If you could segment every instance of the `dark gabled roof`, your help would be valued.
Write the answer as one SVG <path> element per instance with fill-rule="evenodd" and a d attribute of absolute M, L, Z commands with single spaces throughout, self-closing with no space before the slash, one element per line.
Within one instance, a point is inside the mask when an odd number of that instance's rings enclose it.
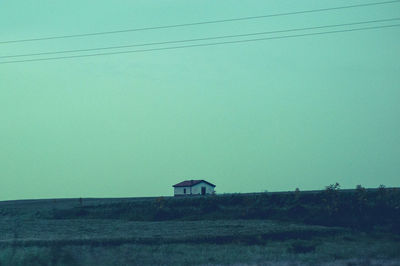
<path fill-rule="evenodd" d="M 202 182 L 204 182 L 214 187 L 215 187 L 215 185 L 211 183 L 204 180 L 188 180 L 181 182 L 177 184 L 173 185 L 173 187 L 189 187 L 193 186 Z"/>

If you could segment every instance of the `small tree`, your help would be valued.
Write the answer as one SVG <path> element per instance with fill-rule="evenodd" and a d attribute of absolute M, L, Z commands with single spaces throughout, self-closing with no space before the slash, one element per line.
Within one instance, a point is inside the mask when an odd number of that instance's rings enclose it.
<path fill-rule="evenodd" d="M 363 212 L 365 207 L 366 207 L 367 200 L 366 189 L 360 185 L 357 185 L 356 188 L 356 198 L 358 211 L 361 213 Z"/>
<path fill-rule="evenodd" d="M 337 181 L 335 184 L 332 184 L 326 187 L 324 193 L 323 197 L 323 201 L 325 204 L 325 208 L 328 212 L 328 215 L 331 216 L 335 215 L 339 210 L 339 195 L 340 185 Z"/>
<path fill-rule="evenodd" d="M 165 204 L 165 200 L 164 197 L 160 196 L 161 197 L 156 198 L 156 202 L 154 203 L 156 203 L 156 207 L 160 209 L 161 209 L 163 208 Z"/>
<path fill-rule="evenodd" d="M 300 197 L 300 189 L 297 187 L 295 190 L 295 200 L 297 203 Z"/>
<path fill-rule="evenodd" d="M 337 181 L 335 184 L 332 184 L 326 187 L 326 191 L 330 192 L 334 191 L 334 192 L 339 190 L 340 189 L 340 185 Z"/>

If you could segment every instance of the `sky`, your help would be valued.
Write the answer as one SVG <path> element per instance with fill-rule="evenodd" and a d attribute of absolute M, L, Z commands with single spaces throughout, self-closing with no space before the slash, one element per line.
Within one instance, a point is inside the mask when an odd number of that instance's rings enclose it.
<path fill-rule="evenodd" d="M 10 55 L 169 41 L 339 24 L 400 17 L 400 2 L 383 5 L 202 25 L 73 38 L 0 44 L 0 200 L 40 198 L 168 196 L 173 194 L 172 185 L 187 179 L 204 179 L 216 185 L 216 193 L 235 193 L 321 189 L 338 181 L 342 188 L 355 188 L 359 183 L 365 187 L 400 186 L 400 27 L 200 47 L 43 61 L 1 64 L 6 61 L 52 57 L 48 56 L 3 58 Z M 375 2 L 371 1 L 320 0 L 316 1 L 237 1 L 136 0 L 94 1 L 13 0 L 0 2 L 0 42 L 15 40 L 149 27 L 282 13 Z M 400 20 L 384 23 L 260 36 L 266 37 L 370 26 L 399 24 Z M 134 50 L 138 48 L 126 48 L 117 51 Z"/>

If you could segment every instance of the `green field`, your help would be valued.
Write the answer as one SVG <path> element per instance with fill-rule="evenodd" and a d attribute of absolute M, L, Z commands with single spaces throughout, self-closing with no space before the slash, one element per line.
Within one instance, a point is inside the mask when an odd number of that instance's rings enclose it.
<path fill-rule="evenodd" d="M 0 202 L 0 265 L 400 265 L 399 190 L 349 191 L 329 190 L 313 193 L 300 192 L 286 193 L 234 194 L 204 197 L 180 198 L 82 199 L 68 199 Z M 380 209 L 380 217 L 375 216 Z"/>

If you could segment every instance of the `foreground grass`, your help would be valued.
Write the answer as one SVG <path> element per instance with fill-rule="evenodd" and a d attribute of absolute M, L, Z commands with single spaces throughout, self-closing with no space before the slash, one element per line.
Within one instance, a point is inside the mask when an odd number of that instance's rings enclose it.
<path fill-rule="evenodd" d="M 154 222 L 143 222 L 119 220 L 84 219 L 60 220 L 32 219 L 21 219 L 15 217 L 11 219 L 0 219 L 0 245 L 11 244 L 21 246 L 46 246 L 57 243 L 65 245 L 72 244 L 77 245 L 94 244 L 99 243 L 105 245 L 110 242 L 112 246 L 115 241 L 122 243 L 157 243 L 229 243 L 233 241 L 247 243 L 261 244 L 270 240 L 301 239 L 308 239 L 320 236 L 332 236 L 350 231 L 343 228 L 305 225 L 277 222 L 266 220 L 230 220 L 176 221 Z"/>
<path fill-rule="evenodd" d="M 141 222 L 118 220 L 46 220 L 42 219 L 32 220 L 19 220 L 14 216 L 16 220 L 0 219 L 0 265 L 202 265 L 334 265 L 400 265 L 400 238 L 396 235 L 384 233 L 364 233 L 343 228 L 303 225 L 261 220 L 244 220 Z"/>
<path fill-rule="evenodd" d="M 0 265 L 148 265 L 347 265 L 400 265 L 400 191 L 382 189 L 375 191 L 360 189 L 354 192 L 340 192 L 334 187 L 318 193 L 301 193 L 241 195 L 230 195 L 218 197 L 130 199 L 111 199 L 59 200 L 0 202 Z"/>
<path fill-rule="evenodd" d="M 399 265 L 400 261 L 398 256 L 399 248 L 394 242 L 379 243 L 371 246 L 368 241 L 355 243 L 347 240 L 338 239 L 333 241 L 305 241 L 305 243 L 317 244 L 314 252 L 300 253 L 293 251 L 293 244 L 298 242 L 294 240 L 286 241 L 273 241 L 264 245 L 251 245 L 229 244 L 218 245 L 214 244 L 181 244 L 141 245 L 127 244 L 109 247 L 93 246 L 88 245 L 82 246 L 42 247 L 26 247 L 20 248 L 10 247 L 2 249 L 0 257 L 1 265 L 236 265 L 369 265 Z"/>

